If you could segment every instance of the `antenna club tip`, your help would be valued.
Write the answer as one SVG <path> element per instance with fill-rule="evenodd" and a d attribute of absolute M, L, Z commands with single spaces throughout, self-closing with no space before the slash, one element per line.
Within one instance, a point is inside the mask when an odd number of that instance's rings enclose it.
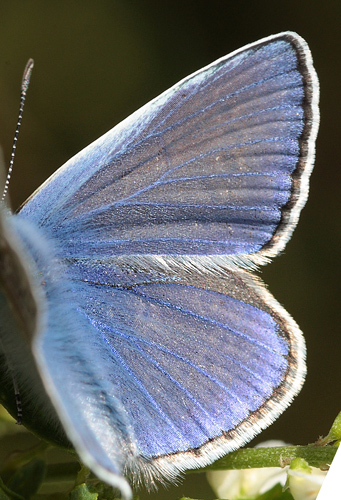
<path fill-rule="evenodd" d="M 31 58 L 30 58 L 27 63 L 23 74 L 22 83 L 22 92 L 25 93 L 26 93 L 30 80 L 31 75 L 34 65 L 34 60 Z"/>
<path fill-rule="evenodd" d="M 26 65 L 25 70 L 25 71 L 29 70 L 33 70 L 32 69 L 34 65 L 34 60 L 31 58 L 30 57 Z"/>

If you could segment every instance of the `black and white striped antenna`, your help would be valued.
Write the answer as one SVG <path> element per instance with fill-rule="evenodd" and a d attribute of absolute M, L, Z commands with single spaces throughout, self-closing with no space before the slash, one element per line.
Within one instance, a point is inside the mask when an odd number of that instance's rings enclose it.
<path fill-rule="evenodd" d="M 7 193 L 12 172 L 16 148 L 17 141 L 21 124 L 24 106 L 27 92 L 34 63 L 33 59 L 29 59 L 26 65 L 23 75 L 21 86 L 21 92 L 19 113 L 13 143 L 10 162 L 6 179 L 1 200 L 2 201 L 4 200 Z"/>

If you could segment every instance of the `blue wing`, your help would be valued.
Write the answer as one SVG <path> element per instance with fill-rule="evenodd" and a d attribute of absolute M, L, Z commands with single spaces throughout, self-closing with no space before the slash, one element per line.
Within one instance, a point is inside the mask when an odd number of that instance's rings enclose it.
<path fill-rule="evenodd" d="M 260 263 L 283 248 L 294 227 L 307 195 L 309 174 L 312 167 L 318 119 L 318 85 L 309 50 L 303 40 L 294 33 L 284 33 L 247 46 L 183 80 L 73 158 L 31 197 L 14 220 L 30 255 L 34 257 L 38 284 L 44 289 L 47 301 L 46 328 L 37 333 L 34 343 L 35 357 L 46 388 L 69 437 L 85 462 L 102 478 L 123 488 L 119 475 L 125 471 L 143 476 L 171 478 L 183 469 L 204 465 L 247 441 L 281 413 L 301 387 L 304 376 L 304 342 L 295 322 L 252 275 L 237 268 L 234 263 Z M 42 233 L 36 241 L 23 229 L 29 221 Z M 44 238 L 53 257 L 43 257 Z M 212 264 L 217 256 L 226 258 L 220 268 Z"/>
<path fill-rule="evenodd" d="M 63 250 L 69 256 L 95 256 L 100 252 L 113 255 L 152 254 L 179 255 L 246 255 L 251 260 L 259 260 L 261 256 L 273 255 L 284 246 L 294 227 L 307 195 L 309 174 L 312 167 L 318 118 L 318 86 L 309 51 L 304 41 L 297 34 L 286 33 L 260 41 L 219 60 L 182 81 L 134 114 L 71 160 L 52 177 L 21 210 L 63 242 Z"/>

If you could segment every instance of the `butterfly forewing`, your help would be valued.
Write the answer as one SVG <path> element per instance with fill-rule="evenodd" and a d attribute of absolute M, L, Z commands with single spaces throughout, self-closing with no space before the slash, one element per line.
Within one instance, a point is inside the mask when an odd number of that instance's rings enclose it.
<path fill-rule="evenodd" d="M 284 247 L 287 229 L 291 231 L 299 211 L 306 196 L 307 178 L 302 186 L 300 180 L 304 165 L 309 171 L 312 161 L 310 144 L 314 139 L 313 124 L 317 119 L 315 75 L 306 43 L 296 35 L 287 33 L 252 45 L 216 62 L 182 81 L 97 141 L 63 168 L 22 209 L 23 215 L 28 213 L 63 242 L 63 250 L 68 257 L 93 257 L 101 253 L 115 255 L 148 254 L 181 255 L 249 255 L 278 245 L 279 235 L 285 235 L 279 247 Z M 48 199 L 51 209 L 44 209 Z"/>

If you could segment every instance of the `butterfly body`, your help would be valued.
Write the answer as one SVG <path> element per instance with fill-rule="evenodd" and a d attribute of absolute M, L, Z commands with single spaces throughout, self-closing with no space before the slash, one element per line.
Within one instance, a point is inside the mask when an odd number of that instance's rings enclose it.
<path fill-rule="evenodd" d="M 38 398 L 39 416 L 47 398 L 54 431 L 60 440 L 59 424 L 80 455 L 96 474 L 129 496 L 129 488 L 122 474 L 130 474 L 138 481 L 171 480 L 183 470 L 204 465 L 245 443 L 269 424 L 290 404 L 302 385 L 305 374 L 305 344 L 298 326 L 249 269 L 264 263 L 283 249 L 295 226 L 307 196 L 318 122 L 318 86 L 308 47 L 297 34 L 283 33 L 252 44 L 191 75 L 144 107 L 66 163 L 23 205 L 18 214 L 6 216 L 4 236 L 25 278 L 23 287 L 31 297 L 33 321 L 25 335 L 18 319 L 15 335 L 26 339 L 25 355 L 14 356 L 7 340 L 2 340 L 3 350 L 22 385 L 27 367 Z M 8 278 L 3 271 L 5 307 L 8 312 L 22 309 L 10 296 Z"/>

